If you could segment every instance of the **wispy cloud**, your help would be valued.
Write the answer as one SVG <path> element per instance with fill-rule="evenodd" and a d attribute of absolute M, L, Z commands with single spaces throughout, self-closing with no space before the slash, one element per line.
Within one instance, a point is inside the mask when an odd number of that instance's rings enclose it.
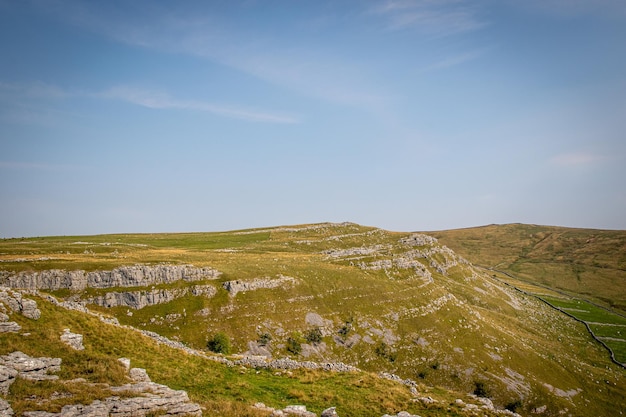
<path fill-rule="evenodd" d="M 163 10 L 149 3 L 143 5 L 146 10 L 138 14 L 136 8 L 129 8 L 127 13 L 113 13 L 107 5 L 77 3 L 67 0 L 64 15 L 59 15 L 57 11 L 50 9 L 50 13 L 57 14 L 58 18 L 126 44 L 168 53 L 182 53 L 215 62 L 302 95 L 340 104 L 371 109 L 375 109 L 386 104 L 387 97 L 380 93 L 380 83 L 368 79 L 362 64 L 324 50 L 295 43 L 288 37 L 275 37 L 233 17 L 217 16 L 208 5 L 199 12 L 191 7 L 181 7 L 175 10 Z M 232 111 L 226 111 L 222 114 L 237 114 Z M 112 14 L 113 18 L 103 18 Z"/>
<path fill-rule="evenodd" d="M 387 30 L 396 30 L 415 29 L 427 34 L 437 36 L 445 36 L 472 31 L 482 28 L 487 23 L 478 17 L 476 6 L 464 0 L 389 0 L 371 9 L 371 13 L 381 16 L 387 21 Z"/>
<path fill-rule="evenodd" d="M 507 0 L 508 3 L 515 7 L 519 7 L 566 18 L 570 17 L 595 15 L 608 16 L 612 18 L 626 18 L 626 3 L 622 0 L 530 0 L 521 2 L 517 0 Z"/>
<path fill-rule="evenodd" d="M 556 155 L 550 159 L 551 163 L 558 166 L 563 167 L 582 167 L 594 165 L 603 162 L 607 160 L 606 156 L 589 152 L 581 151 L 575 152 L 564 153 Z"/>
<path fill-rule="evenodd" d="M 469 51 L 468 51 L 453 55 L 448 56 L 424 68 L 421 72 L 426 72 L 453 67 L 479 58 L 485 54 L 493 48 L 481 48 Z"/>
<path fill-rule="evenodd" d="M 294 117 L 280 114 L 263 112 L 252 110 L 213 104 L 208 102 L 192 100 L 182 100 L 171 97 L 165 93 L 145 90 L 129 87 L 116 87 L 97 95 L 105 98 L 121 100 L 144 107 L 152 109 L 176 109 L 205 112 L 221 116 L 233 118 L 253 122 L 276 123 L 298 123 L 301 121 Z"/>
<path fill-rule="evenodd" d="M 22 83 L 0 83 L 0 99 L 12 100 L 13 113 L 4 115 L 5 118 L 11 118 L 17 120 L 19 115 L 27 121 L 31 117 L 23 117 L 33 112 L 17 111 L 17 103 L 26 99 L 51 99 L 55 100 L 87 97 L 101 99 L 116 99 L 126 101 L 141 106 L 154 109 L 176 109 L 205 112 L 220 116 L 253 122 L 272 123 L 300 123 L 299 118 L 282 114 L 249 109 L 242 107 L 221 105 L 199 100 L 184 100 L 173 98 L 163 93 L 138 89 L 130 87 L 116 87 L 103 92 L 69 91 L 56 86 L 40 82 Z"/>

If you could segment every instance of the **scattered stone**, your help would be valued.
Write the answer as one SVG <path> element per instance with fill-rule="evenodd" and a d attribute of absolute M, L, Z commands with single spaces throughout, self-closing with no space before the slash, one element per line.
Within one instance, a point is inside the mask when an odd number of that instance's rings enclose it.
<path fill-rule="evenodd" d="M 21 327 L 18 323 L 14 322 L 0 322 L 0 333 L 14 332 L 15 333 L 19 332 L 20 329 L 21 331 Z"/>
<path fill-rule="evenodd" d="M 147 373 L 145 369 L 141 368 L 134 368 L 130 369 L 129 374 L 132 380 L 139 383 L 140 382 L 151 382 L 151 380 Z"/>
<path fill-rule="evenodd" d="M 64 329 L 64 333 L 60 336 L 60 340 L 67 344 L 72 348 L 76 350 L 84 350 L 83 341 L 83 335 L 79 334 L 73 333 L 68 328 Z"/>
<path fill-rule="evenodd" d="M 331 407 L 326 409 L 321 413 L 321 417 L 339 417 L 336 411 L 336 407 Z"/>
<path fill-rule="evenodd" d="M 418 415 L 414 415 L 409 413 L 405 411 L 400 411 L 402 412 L 397 413 L 397 415 L 390 415 L 386 414 L 382 416 L 384 417 L 421 417 Z"/>
<path fill-rule="evenodd" d="M 119 358 L 118 361 L 125 367 L 127 371 L 130 371 L 130 366 L 131 362 L 130 359 L 126 358 Z"/>
<path fill-rule="evenodd" d="M 8 417 L 13 416 L 14 413 L 9 403 L 5 400 L 1 398 L 0 399 L 0 416 L 4 416 Z"/>
<path fill-rule="evenodd" d="M 282 410 L 283 413 L 288 416 L 311 417 L 316 417 L 318 416 L 314 413 L 309 411 L 307 411 L 306 406 L 302 405 L 289 405 Z"/>
<path fill-rule="evenodd" d="M 18 374 L 16 370 L 10 367 L 0 364 L 0 394 L 7 395 L 9 390 L 10 385 L 14 382 Z M 2 415 L 1 411 L 0 415 Z"/>
<path fill-rule="evenodd" d="M 0 356 L 0 365 L 13 369 L 18 372 L 19 377 L 26 379 L 37 381 L 46 380 L 54 380 L 59 378 L 55 375 L 49 375 L 48 372 L 60 372 L 61 358 L 49 358 L 45 357 L 35 358 L 29 356 L 21 352 L 17 351 L 8 355 Z"/>
<path fill-rule="evenodd" d="M 37 308 L 37 304 L 34 300 L 23 298 L 21 293 L 12 291 L 5 287 L 0 287 L 0 306 L 2 306 L 0 322 L 8 321 L 8 316 L 6 312 L 5 304 L 12 312 L 20 312 L 25 317 L 35 320 L 39 319 L 41 315 L 41 311 Z"/>
<path fill-rule="evenodd" d="M 38 320 L 41 315 L 41 311 L 37 308 L 37 304 L 34 300 L 28 299 L 21 299 L 20 308 L 21 306 L 21 313 L 26 317 L 34 320 Z"/>

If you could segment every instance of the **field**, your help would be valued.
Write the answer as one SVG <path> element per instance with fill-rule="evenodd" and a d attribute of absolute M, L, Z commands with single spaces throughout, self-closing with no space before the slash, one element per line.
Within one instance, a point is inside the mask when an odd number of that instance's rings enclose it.
<path fill-rule="evenodd" d="M 457 254 L 426 235 L 388 231 L 349 223 L 289 226 L 215 233 L 153 234 L 56 237 L 0 240 L 0 277 L 56 269 L 67 271 L 108 271 L 121 266 L 190 265 L 218 269 L 219 276 L 191 282 L 181 280 L 142 287 L 63 289 L 47 291 L 58 298 L 84 302 L 91 310 L 115 317 L 123 326 L 155 332 L 204 353 L 218 333 L 227 337 L 233 354 L 257 354 L 320 362 L 340 362 L 358 367 L 363 373 L 343 374 L 298 370 L 289 375 L 270 371 L 232 368 L 166 349 L 154 354 L 151 341 L 115 328 L 105 338 L 131 341 L 133 346 L 101 340 L 97 329 L 82 323 L 76 312 L 66 315 L 73 323 L 64 322 L 64 313 L 48 308 L 55 321 L 48 337 L 36 322 L 22 321 L 24 328 L 39 336 L 28 339 L 3 334 L 3 349 L 26 349 L 41 355 L 63 326 L 75 327 L 99 341 L 90 352 L 112 361 L 124 355 L 146 368 L 154 380 L 185 390 L 208 410 L 222 409 L 221 415 L 257 415 L 250 406 L 258 400 L 276 408 L 300 402 L 316 412 L 335 405 L 342 415 L 380 415 L 405 409 L 423 416 L 463 415 L 461 408 L 449 404 L 474 392 L 489 396 L 497 408 L 517 408 L 523 415 L 544 409 L 543 415 L 612 415 L 626 400 L 626 376 L 623 369 L 610 361 L 608 351 L 591 337 L 584 325 L 535 297 L 566 301 L 573 296 L 525 279 L 514 284 L 524 293 L 504 284 L 505 275 L 473 266 L 474 257 L 482 253 L 514 264 L 516 258 L 501 247 L 493 253 L 472 241 L 473 253 Z M 113 294 L 156 291 L 183 294 L 165 302 L 156 302 L 137 309 L 124 305 L 109 307 L 94 305 L 93 298 Z M 406 387 L 378 379 L 378 372 L 389 372 L 418 382 L 422 396 L 441 396 L 441 404 L 424 408 L 413 400 Z M 593 312 L 599 340 L 611 342 L 617 357 L 622 358 L 620 327 Z M 243 286 L 261 282 L 279 282 L 272 287 L 250 287 L 235 293 L 228 289 L 233 282 Z M 193 293 L 195 285 L 209 290 L 205 295 Z M 85 364 L 72 368 L 77 375 L 86 372 Z M 597 380 L 609 382 L 599 390 Z M 478 256 L 478 265 L 489 264 Z"/>

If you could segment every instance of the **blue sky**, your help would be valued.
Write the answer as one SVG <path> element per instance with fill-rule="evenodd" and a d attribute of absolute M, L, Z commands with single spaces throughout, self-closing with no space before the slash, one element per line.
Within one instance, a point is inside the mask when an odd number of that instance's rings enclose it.
<path fill-rule="evenodd" d="M 136 232 L 211 231 L 326 221 L 350 221 L 399 231 L 432 230 L 514 222 L 626 230 L 626 3 L 622 0 L 580 0 L 208 1 L 196 2 L 144 1 L 0 1 L 0 237 Z"/>

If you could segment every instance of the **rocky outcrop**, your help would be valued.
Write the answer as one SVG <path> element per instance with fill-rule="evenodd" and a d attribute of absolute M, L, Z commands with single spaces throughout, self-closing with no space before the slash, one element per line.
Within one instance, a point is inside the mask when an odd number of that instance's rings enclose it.
<path fill-rule="evenodd" d="M 182 280 L 191 282 L 218 278 L 222 273 L 214 269 L 206 267 L 199 268 L 189 265 L 135 265 L 116 268 L 110 271 L 95 271 L 87 272 L 80 270 L 71 271 L 59 270 L 47 270 L 43 271 L 14 273 L 6 271 L 0 271 L 0 284 L 11 288 L 28 289 L 41 289 L 56 290 L 61 289 L 82 290 L 90 288 L 137 287 L 176 282 Z"/>
<path fill-rule="evenodd" d="M 60 336 L 60 340 L 62 341 L 72 348 L 76 350 L 84 350 L 83 341 L 83 336 L 80 334 L 72 333 L 69 328 L 64 329 L 64 333 Z"/>
<path fill-rule="evenodd" d="M 150 305 L 166 303 L 185 295 L 188 289 L 152 289 L 154 290 L 122 292 L 109 292 L 104 295 L 93 297 L 87 300 L 87 303 L 94 304 L 108 308 L 121 306 L 128 307 L 135 309 L 140 309 Z"/>
<path fill-rule="evenodd" d="M 234 297 L 239 292 L 250 291 L 260 289 L 270 289 L 293 284 L 297 281 L 294 278 L 281 275 L 276 278 L 258 278 L 246 281 L 234 280 L 236 281 L 228 281 L 223 283 L 223 287 Z"/>
<path fill-rule="evenodd" d="M 167 303 L 190 293 L 195 296 L 203 296 L 209 298 L 215 295 L 217 291 L 215 287 L 211 285 L 195 285 L 190 288 L 168 289 L 156 289 L 120 292 L 118 291 L 107 292 L 106 294 L 90 298 L 86 300 L 87 303 L 109 308 L 121 306 L 136 309 L 140 309 L 152 305 Z"/>
<path fill-rule="evenodd" d="M 8 417 L 13 416 L 14 413 L 9 403 L 1 398 L 0 399 L 0 416 L 4 416 Z"/>
<path fill-rule="evenodd" d="M 0 356 L 0 394 L 7 395 L 10 386 L 18 376 L 25 379 L 37 381 L 58 379 L 57 375 L 49 375 L 49 372 L 58 372 L 60 369 L 61 359 L 44 357 L 36 358 L 31 357 L 21 352 L 17 351 L 8 355 Z"/>
<path fill-rule="evenodd" d="M 24 298 L 20 292 L 12 291 L 8 288 L 0 287 L 0 322 L 6 322 L 9 318 L 6 313 L 13 312 L 19 312 L 25 317 L 35 320 L 39 319 L 41 315 L 41 311 L 37 308 L 37 304 L 33 299 Z"/>
<path fill-rule="evenodd" d="M 269 407 L 262 403 L 257 403 L 253 406 L 256 408 L 271 413 L 269 417 L 285 417 L 289 416 L 304 417 L 317 417 L 316 414 L 307 410 L 306 406 L 302 405 L 289 405 L 283 409 L 279 410 Z"/>
<path fill-rule="evenodd" d="M 129 372 L 132 383 L 117 387 L 110 387 L 110 391 L 121 396 L 112 396 L 103 400 L 97 400 L 88 405 L 78 404 L 64 406 L 60 413 L 52 413 L 41 411 L 28 411 L 23 413 L 24 416 L 35 417 L 96 417 L 115 416 L 119 417 L 134 416 L 160 415 L 176 417 L 202 415 L 199 405 L 191 402 L 186 392 L 173 390 L 166 386 L 152 382 L 143 368 L 131 368 Z M 53 375 L 47 373 L 60 371 L 61 358 L 33 358 L 21 352 L 14 352 L 8 355 L 0 357 L 0 394 L 7 395 L 10 384 L 18 377 L 34 380 L 59 379 Z M 11 416 L 13 412 L 8 402 L 0 399 L 0 416 Z M 129 392 L 138 396 L 128 396 Z"/>

